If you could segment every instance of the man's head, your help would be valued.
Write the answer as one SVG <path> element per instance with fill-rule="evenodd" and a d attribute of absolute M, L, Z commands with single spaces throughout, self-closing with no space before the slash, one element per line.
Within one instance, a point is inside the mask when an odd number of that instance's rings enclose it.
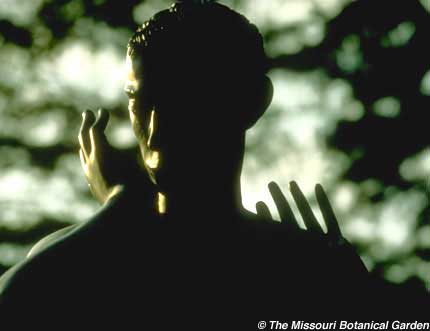
<path fill-rule="evenodd" d="M 245 131 L 255 123 L 269 105 L 272 97 L 272 84 L 266 75 L 267 65 L 262 38 L 257 29 L 244 17 L 225 6 L 216 3 L 194 4 L 180 2 L 157 14 L 136 31 L 129 43 L 127 53 L 128 75 L 125 89 L 130 98 L 129 109 L 131 120 L 149 171 L 161 187 L 167 190 L 172 183 L 183 184 L 189 177 L 204 176 L 212 166 L 223 172 L 239 167 L 243 153 L 243 139 Z M 226 169 L 219 169 L 220 165 L 224 165 Z"/>

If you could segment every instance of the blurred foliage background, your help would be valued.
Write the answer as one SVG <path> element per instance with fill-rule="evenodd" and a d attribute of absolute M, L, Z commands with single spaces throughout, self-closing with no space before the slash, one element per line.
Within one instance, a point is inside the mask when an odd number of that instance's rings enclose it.
<path fill-rule="evenodd" d="M 227 0 L 222 2 L 244 14 L 259 27 L 265 39 L 267 52 L 271 59 L 270 75 L 275 87 L 274 101 L 268 112 L 248 135 L 243 182 L 243 199 L 246 207 L 253 211 L 256 200 L 265 200 L 277 218 L 267 187 L 269 181 L 276 180 L 287 193 L 289 180 L 296 180 L 304 190 L 318 215 L 312 188 L 318 181 L 325 186 L 334 205 L 345 236 L 357 247 L 369 270 L 391 282 L 423 288 L 430 282 L 430 247 L 429 198 L 426 185 L 430 174 L 430 161 L 428 123 L 430 84 L 428 33 L 430 29 L 428 0 L 357 0 Z M 136 145 L 129 125 L 126 107 L 127 99 L 122 90 L 126 44 L 135 28 L 158 11 L 170 5 L 171 1 L 149 0 L 0 0 L 0 273 L 24 258 L 32 245 L 45 235 L 67 225 L 84 221 L 99 208 L 90 195 L 79 164 L 77 136 L 83 109 L 104 107 L 112 113 L 108 131 L 109 138 L 114 146 L 132 150 Z"/>

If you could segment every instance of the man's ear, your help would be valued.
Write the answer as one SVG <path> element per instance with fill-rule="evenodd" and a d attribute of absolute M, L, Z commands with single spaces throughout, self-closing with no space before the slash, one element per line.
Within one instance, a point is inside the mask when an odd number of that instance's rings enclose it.
<path fill-rule="evenodd" d="M 246 129 L 248 129 L 252 127 L 265 112 L 270 105 L 273 98 L 274 88 L 271 80 L 266 74 L 258 84 L 257 88 L 255 92 L 255 98 L 250 98 L 253 103 L 250 107 L 252 107 L 253 112 L 251 113 L 247 122 Z"/>

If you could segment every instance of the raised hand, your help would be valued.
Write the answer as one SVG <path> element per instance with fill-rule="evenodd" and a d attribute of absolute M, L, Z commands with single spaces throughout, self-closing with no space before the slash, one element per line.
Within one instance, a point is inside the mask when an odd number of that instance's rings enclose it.
<path fill-rule="evenodd" d="M 315 194 L 327 229 L 327 233 L 324 232 L 313 212 L 308 202 L 296 182 L 290 182 L 290 192 L 298 208 L 306 227 L 307 231 L 321 236 L 331 248 L 335 249 L 339 254 L 348 258 L 348 264 L 355 266 L 355 269 L 363 272 L 367 272 L 366 268 L 352 245 L 346 240 L 342 234 L 332 207 L 322 186 L 318 183 L 315 187 Z M 299 224 L 286 198 L 279 187 L 275 182 L 270 182 L 268 187 L 277 208 L 282 224 L 291 228 L 299 229 Z M 257 214 L 265 218 L 271 217 L 267 205 L 263 202 L 259 201 L 257 204 Z"/>
<path fill-rule="evenodd" d="M 324 231 L 315 216 L 308 202 L 296 182 L 290 182 L 290 191 L 302 217 L 302 218 L 307 230 L 311 232 L 323 235 Z M 327 229 L 327 237 L 329 237 L 331 241 L 340 241 L 344 240 L 334 213 L 329 201 L 321 185 L 317 184 L 315 188 L 315 192 Z M 300 228 L 297 220 L 291 208 L 287 199 L 279 187 L 275 182 L 270 182 L 268 187 L 278 211 L 282 223 L 289 227 Z M 257 204 L 257 214 L 258 214 L 267 218 L 270 214 L 268 207 L 264 202 L 260 201 Z"/>
<path fill-rule="evenodd" d="M 144 171 L 140 169 L 137 160 L 114 148 L 108 142 L 104 132 L 109 120 L 109 115 L 107 111 L 100 109 L 96 118 L 91 110 L 88 110 L 83 113 L 83 120 L 79 135 L 80 151 L 79 151 L 81 163 L 83 169 L 90 189 L 94 197 L 102 204 L 106 203 L 115 193 L 124 188 L 142 191 L 140 195 L 149 194 L 153 194 L 153 185 Z M 152 199 L 149 195 L 147 198 Z"/>

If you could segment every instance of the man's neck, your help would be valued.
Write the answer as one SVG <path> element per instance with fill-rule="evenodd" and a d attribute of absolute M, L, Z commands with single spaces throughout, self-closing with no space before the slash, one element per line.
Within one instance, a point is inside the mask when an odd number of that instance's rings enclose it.
<path fill-rule="evenodd" d="M 166 195 L 158 193 L 158 209 L 161 215 L 172 216 L 176 218 L 181 218 L 181 222 L 189 221 L 193 222 L 205 219 L 218 218 L 227 218 L 230 216 L 236 215 L 241 211 L 242 207 L 240 185 L 234 185 L 219 187 L 214 187 L 210 185 L 203 187 L 200 185 L 190 185 L 185 192 L 179 192 Z"/>
<path fill-rule="evenodd" d="M 244 133 L 234 139 L 223 142 L 218 142 L 220 146 L 224 146 L 222 149 L 213 147 L 213 150 L 223 154 L 214 156 L 212 153 L 210 159 L 200 158 L 201 167 L 205 167 L 205 170 L 195 171 L 190 181 L 185 184 L 178 184 L 176 189 L 170 190 L 164 195 L 158 194 L 158 210 L 163 214 L 183 219 L 189 218 L 195 220 L 213 218 L 226 219 L 230 216 L 237 215 L 243 211 L 240 178 L 244 155 L 245 137 Z"/>

